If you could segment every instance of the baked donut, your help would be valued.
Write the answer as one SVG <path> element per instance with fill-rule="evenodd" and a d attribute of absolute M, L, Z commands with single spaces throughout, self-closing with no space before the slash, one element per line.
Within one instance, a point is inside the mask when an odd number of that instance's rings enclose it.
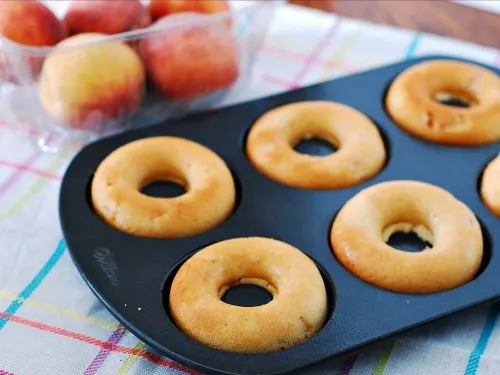
<path fill-rule="evenodd" d="M 500 217 L 500 156 L 498 156 L 488 164 L 483 173 L 480 189 L 480 194 L 483 201 L 491 212 L 496 216 Z"/>
<path fill-rule="evenodd" d="M 409 133 L 422 139 L 438 143 L 466 146 L 480 145 L 500 141 L 500 77 L 493 72 L 481 66 L 460 61 L 446 60 L 433 60 L 416 64 L 399 74 L 390 86 L 386 98 L 386 107 L 389 114 L 397 125 Z M 442 104 L 439 100 L 445 99 L 458 98 L 468 103 L 470 107 L 462 108 Z"/>
<path fill-rule="evenodd" d="M 347 202 L 339 212 L 331 228 L 330 239 L 334 254 L 347 270 L 364 281 L 382 288 L 402 293 L 429 293 L 450 290 L 470 281 L 478 271 L 482 260 L 483 250 L 483 239 L 480 225 L 472 211 L 465 205 L 444 189 L 427 183 L 412 181 L 391 181 L 374 185 L 361 191 Z M 401 251 L 390 246 L 386 243 L 394 232 L 414 232 L 422 239 L 432 244 L 432 248 L 427 248 L 417 253 Z"/>
<path fill-rule="evenodd" d="M 216 226 L 225 220 L 232 212 L 235 202 L 235 187 L 231 172 L 221 158 L 209 149 L 197 143 L 183 138 L 161 136 L 137 140 L 120 147 L 105 158 L 96 170 L 91 186 L 91 199 L 96 214 L 113 227 L 127 233 L 144 237 L 169 238 L 184 237 L 199 234 Z M 169 180 L 185 187 L 187 193 L 173 198 L 160 198 L 148 196 L 141 193 L 141 189 L 152 182 Z"/>
<path fill-rule="evenodd" d="M 253 166 L 268 177 L 280 183 L 293 187 L 308 189 L 335 189 L 353 186 L 371 178 L 381 170 L 386 160 L 385 146 L 377 127 L 363 114 L 351 107 L 338 103 L 323 101 L 307 101 L 283 105 L 267 112 L 257 120 L 250 130 L 246 144 L 247 155 Z M 305 155 L 295 151 L 294 146 L 304 139 L 321 138 L 339 148 L 336 152 L 327 156 L 317 156 Z"/>
<path fill-rule="evenodd" d="M 171 315 L 176 325 L 188 336 L 210 347 L 226 351 L 244 353 L 265 353 L 291 347 L 308 339 L 322 328 L 327 316 L 327 294 L 321 274 L 312 260 L 299 250 L 285 243 L 269 238 L 252 237 L 229 239 L 209 246 L 196 253 L 181 266 L 173 280 L 169 295 L 169 303 Z M 252 307 L 237 306 L 226 303 L 220 300 L 229 288 L 239 284 L 256 284 L 268 290 L 273 296 L 272 301 L 264 305 Z"/>

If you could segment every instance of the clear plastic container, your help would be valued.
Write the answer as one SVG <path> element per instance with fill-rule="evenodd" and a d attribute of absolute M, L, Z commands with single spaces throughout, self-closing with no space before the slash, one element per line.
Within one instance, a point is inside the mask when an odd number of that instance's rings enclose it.
<path fill-rule="evenodd" d="M 166 17 L 162 22 L 143 29 L 90 39 L 74 40 L 69 44 L 62 43 L 54 47 L 33 47 L 17 44 L 0 35 L 0 123 L 33 139 L 43 151 L 56 152 L 68 142 L 86 143 L 107 135 L 213 107 L 220 103 L 225 97 L 243 89 L 248 84 L 252 69 L 275 9 L 282 1 L 235 1 L 230 2 L 231 11 L 209 15 L 198 13 L 180 13 Z M 60 7 L 53 12 L 61 18 L 64 14 L 60 1 L 45 2 L 50 8 L 55 2 Z"/>

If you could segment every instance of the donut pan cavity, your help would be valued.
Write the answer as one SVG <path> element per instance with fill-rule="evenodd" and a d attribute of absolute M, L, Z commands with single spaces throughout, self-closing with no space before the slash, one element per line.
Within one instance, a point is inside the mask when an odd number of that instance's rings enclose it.
<path fill-rule="evenodd" d="M 408 66 L 425 60 L 446 57 L 431 56 L 402 62 L 309 87 L 243 104 L 154 125 L 100 140 L 86 147 L 74 158 L 65 175 L 60 192 L 60 220 L 70 253 L 79 271 L 92 290 L 114 316 L 138 337 L 176 361 L 204 373 L 245 374 L 277 374 L 293 371 L 469 307 L 498 299 L 500 292 L 498 277 L 500 261 L 496 247 L 500 246 L 500 221 L 483 204 L 478 193 L 478 184 L 483 169 L 499 150 L 499 143 L 481 147 L 456 147 L 433 144 L 413 137 L 398 128 L 389 118 L 384 107 L 384 95 L 391 81 Z M 226 239 L 247 236 L 271 237 L 293 245 L 311 257 L 320 267 L 329 293 L 330 315 L 323 329 L 309 340 L 292 348 L 272 353 L 252 355 L 230 353 L 209 348 L 189 338 L 173 324 L 168 312 L 168 293 L 174 272 L 187 257 L 207 245 Z M 482 225 L 485 236 L 485 259 L 481 271 L 474 280 L 456 289 L 441 293 L 417 295 L 390 292 L 367 284 L 348 272 L 334 257 L 329 242 L 329 231 L 336 214 L 343 204 L 361 190 L 373 184 L 395 179 L 414 179 L 444 187 L 474 211 Z M 239 200 L 233 215 L 220 226 L 201 235 L 179 239 L 151 239 L 127 235 L 108 226 L 93 213 L 89 198 L 89 186 L 94 172 L 101 161 L 113 150 L 136 139 L 161 135 L 185 137 L 209 147 L 225 160 L 237 182 Z M 332 100 L 352 106 L 369 116 L 379 128 L 385 139 L 389 159 L 384 169 L 371 180 L 351 188 L 327 191 L 301 190 L 284 186 L 269 179 L 251 166 L 244 153 L 245 138 L 253 122 L 266 111 L 286 103 L 304 100 Z"/>

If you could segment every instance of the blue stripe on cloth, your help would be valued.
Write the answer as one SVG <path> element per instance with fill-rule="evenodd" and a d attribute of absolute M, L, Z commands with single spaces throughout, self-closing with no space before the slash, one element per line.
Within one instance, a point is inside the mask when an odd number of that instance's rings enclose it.
<path fill-rule="evenodd" d="M 479 366 L 480 358 L 484 353 L 488 344 L 489 339 L 492 333 L 500 313 L 500 306 L 494 305 L 491 309 L 488 315 L 484 326 L 480 336 L 476 345 L 470 355 L 465 372 L 465 375 L 475 375 Z"/>
<path fill-rule="evenodd" d="M 421 34 L 415 34 L 413 38 L 410 43 L 405 55 L 405 59 L 409 59 L 412 58 L 419 43 L 421 39 Z"/>
<path fill-rule="evenodd" d="M 26 299 L 28 299 L 31 295 L 40 285 L 45 278 L 54 267 L 64 253 L 67 247 L 65 240 L 61 240 L 58 244 L 52 255 L 46 263 L 42 268 L 31 281 L 22 291 L 18 296 L 18 298 L 11 303 L 4 312 L 5 314 L 10 315 L 14 315 L 21 307 Z M 0 318 L 0 330 L 5 326 L 9 319 L 8 316 L 4 318 Z"/>

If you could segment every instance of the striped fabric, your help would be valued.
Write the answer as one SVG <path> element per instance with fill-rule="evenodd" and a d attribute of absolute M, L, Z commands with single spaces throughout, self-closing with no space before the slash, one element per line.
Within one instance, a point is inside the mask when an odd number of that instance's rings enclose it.
<path fill-rule="evenodd" d="M 42 154 L 32 144 L 5 124 L 0 125 L 0 375 L 82 374 L 87 375 L 112 374 L 193 374 L 197 373 L 153 351 L 114 320 L 87 288 L 70 260 L 65 243 L 62 239 L 57 217 L 59 184 L 68 162 L 78 148 L 69 148 L 58 154 Z M 445 38 L 356 21 L 286 5 L 277 14 L 263 49 L 250 87 L 226 101 L 225 105 L 273 94 L 399 60 L 425 54 L 440 53 L 472 58 L 490 64 L 500 64 L 500 53 L 495 50 Z M 498 322 L 499 306 L 494 305 L 472 309 L 430 326 L 367 347 L 343 357 L 333 359 L 304 370 L 305 374 L 373 375 L 418 374 L 432 375 L 455 374 L 477 375 L 500 374 L 500 328 Z"/>

